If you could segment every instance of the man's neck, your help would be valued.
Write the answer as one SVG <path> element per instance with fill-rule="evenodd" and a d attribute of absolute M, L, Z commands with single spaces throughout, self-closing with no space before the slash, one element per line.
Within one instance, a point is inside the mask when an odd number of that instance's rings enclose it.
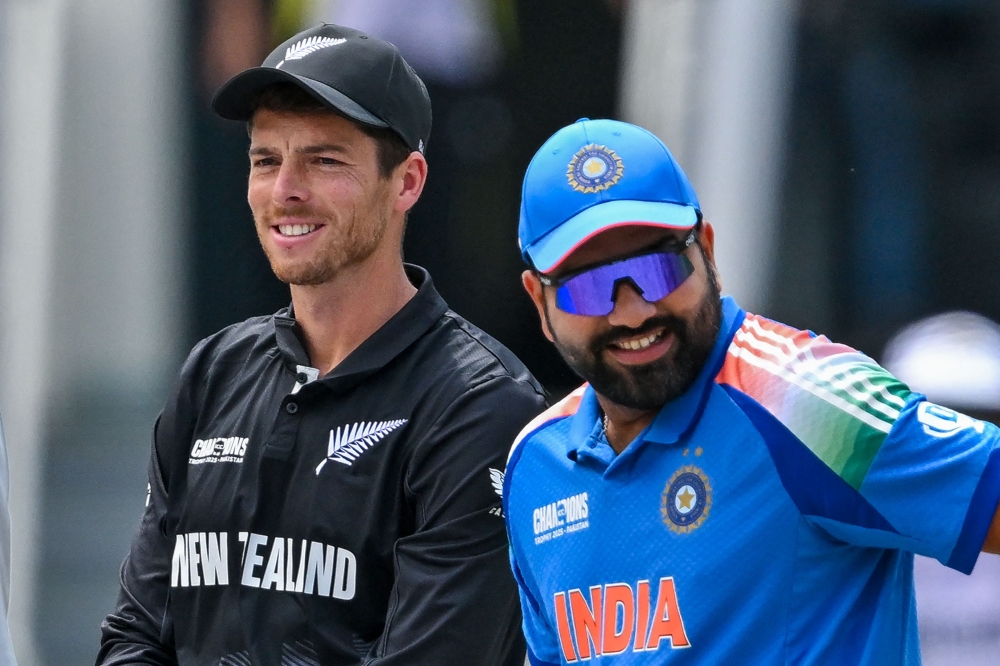
<path fill-rule="evenodd" d="M 305 286 L 292 284 L 291 293 L 295 319 L 301 328 L 304 344 L 312 366 L 317 368 L 322 376 L 329 373 L 394 315 L 415 295 L 417 290 L 407 278 L 401 260 L 397 256 L 380 258 L 373 256 L 360 264 L 343 269 L 334 279 L 321 285 Z"/>
<path fill-rule="evenodd" d="M 645 411 L 622 406 L 609 400 L 598 394 L 598 401 L 604 412 L 604 422 L 605 436 L 614 451 L 619 454 L 651 423 L 657 414 L 658 410 Z"/>

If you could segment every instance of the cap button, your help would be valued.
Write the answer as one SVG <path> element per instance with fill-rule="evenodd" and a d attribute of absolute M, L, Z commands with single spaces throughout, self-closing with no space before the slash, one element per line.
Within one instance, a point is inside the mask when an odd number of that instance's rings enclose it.
<path fill-rule="evenodd" d="M 575 122 L 577 123 L 579 123 L 587 121 L 591 120 L 587 117 L 582 117 Z"/>

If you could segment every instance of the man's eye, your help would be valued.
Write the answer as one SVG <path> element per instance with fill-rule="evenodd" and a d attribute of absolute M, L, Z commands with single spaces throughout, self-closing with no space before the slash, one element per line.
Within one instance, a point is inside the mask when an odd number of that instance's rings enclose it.
<path fill-rule="evenodd" d="M 318 160 L 320 164 L 325 165 L 336 165 L 341 163 L 340 161 L 334 158 L 328 157 L 319 157 Z"/>
<path fill-rule="evenodd" d="M 252 165 L 256 167 L 264 167 L 273 166 L 278 163 L 274 158 L 268 157 L 260 158 L 253 161 Z"/>

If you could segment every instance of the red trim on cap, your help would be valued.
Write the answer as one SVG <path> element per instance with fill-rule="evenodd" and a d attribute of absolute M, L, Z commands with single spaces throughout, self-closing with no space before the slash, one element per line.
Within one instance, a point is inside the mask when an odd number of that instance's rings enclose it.
<path fill-rule="evenodd" d="M 548 273 L 554 270 L 574 252 L 582 245 L 591 239 L 605 232 L 615 228 L 626 226 L 636 226 L 653 227 L 671 229 L 683 229 L 688 230 L 697 225 L 672 225 L 664 223 L 645 221 L 623 221 L 605 226 L 584 237 L 563 254 L 561 258 L 555 263 L 546 269 L 543 273 Z"/>

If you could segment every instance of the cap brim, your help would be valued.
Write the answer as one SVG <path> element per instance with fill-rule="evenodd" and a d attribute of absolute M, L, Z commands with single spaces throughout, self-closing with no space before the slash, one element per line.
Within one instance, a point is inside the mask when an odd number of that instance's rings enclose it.
<path fill-rule="evenodd" d="M 321 103 L 353 120 L 369 126 L 387 128 L 388 124 L 336 89 L 318 81 L 270 67 L 257 67 L 242 72 L 231 79 L 219 89 L 212 101 L 212 108 L 221 117 L 233 120 L 249 121 L 255 109 L 254 106 L 258 96 L 266 87 L 278 83 L 290 83 L 296 85 L 314 97 Z"/>
<path fill-rule="evenodd" d="M 535 268 L 540 272 L 547 273 L 553 270 L 576 249 L 595 235 L 612 228 L 622 226 L 650 226 L 674 229 L 690 229 L 697 224 L 698 214 L 694 207 L 669 203 L 626 200 L 604 202 L 590 207 L 565 222 L 527 248 L 526 252 Z"/>

